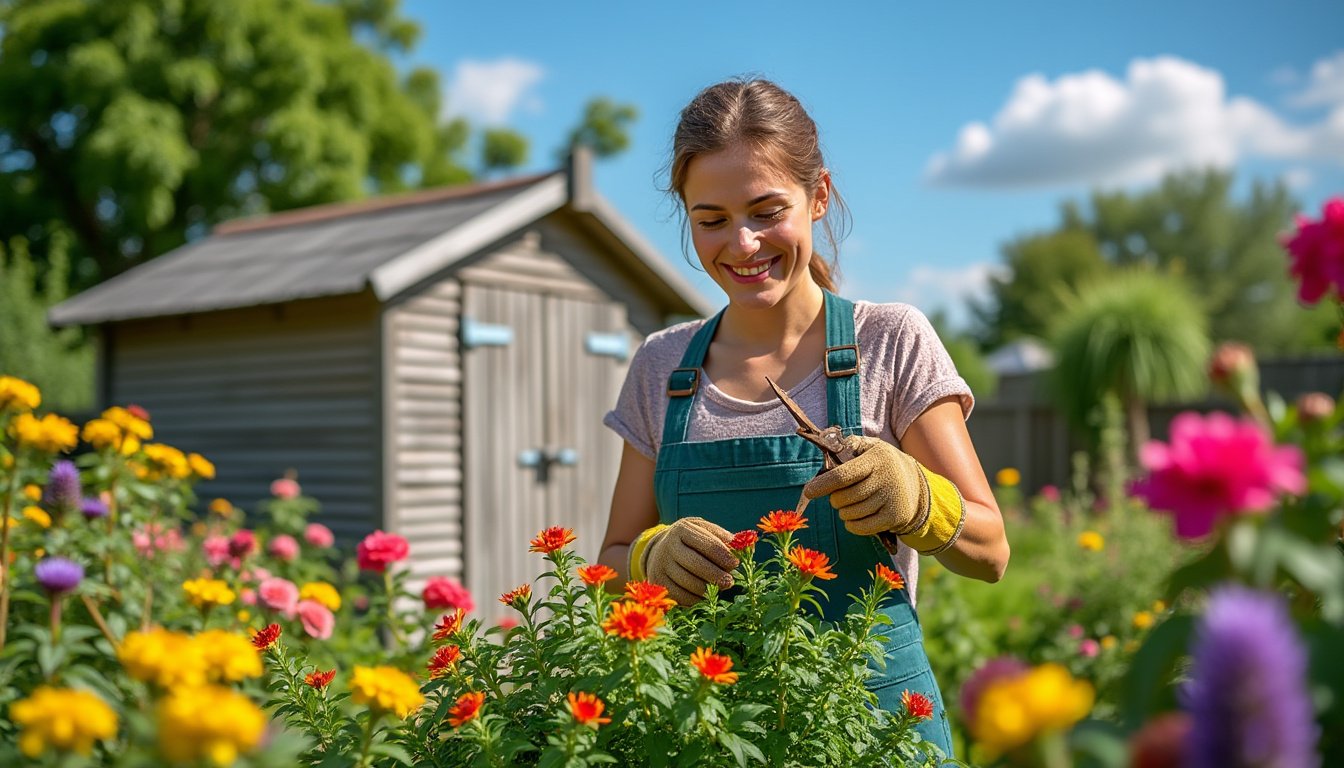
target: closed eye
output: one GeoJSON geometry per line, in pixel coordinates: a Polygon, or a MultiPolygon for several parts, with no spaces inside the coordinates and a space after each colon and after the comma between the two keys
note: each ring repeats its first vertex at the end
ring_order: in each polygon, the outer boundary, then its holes
{"type": "Polygon", "coordinates": [[[715,218],[713,219],[702,219],[695,222],[697,227],[708,230],[716,228],[724,223],[726,219],[720,218],[715,218]]]}

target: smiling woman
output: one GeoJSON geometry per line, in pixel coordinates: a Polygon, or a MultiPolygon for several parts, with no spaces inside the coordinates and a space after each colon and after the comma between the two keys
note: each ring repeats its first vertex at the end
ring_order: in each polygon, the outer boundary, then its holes
{"type": "Polygon", "coordinates": [[[920,555],[936,556],[951,571],[990,582],[1001,578],[1009,555],[1001,517],[963,422],[974,400],[924,315],[908,304],[851,303],[835,294],[834,265],[815,250],[818,230],[834,252],[838,240],[829,222],[846,214],[822,157],[816,126],[796,98],[766,80],[721,82],[704,90],[681,112],[670,168],[670,189],[679,199],[699,262],[725,294],[726,307],[713,318],[678,325],[650,336],[633,358],[621,396],[604,422],[626,440],[601,559],[626,579],[655,581],[683,606],[700,601],[710,584],[727,589],[738,561],[732,535],[775,510],[800,510],[809,498],[834,507],[834,514],[813,513],[796,533],[800,551],[812,558],[832,600],[820,611],[829,620],[841,619],[874,570],[894,566],[908,587],[886,611],[884,665],[867,682],[880,708],[900,712],[902,690],[927,691],[935,715],[917,726],[924,738],[952,756],[946,713],[924,649],[914,606],[920,555]],[[849,459],[835,467],[796,432],[793,417],[772,394],[772,379],[815,421],[842,429],[849,459]]]}

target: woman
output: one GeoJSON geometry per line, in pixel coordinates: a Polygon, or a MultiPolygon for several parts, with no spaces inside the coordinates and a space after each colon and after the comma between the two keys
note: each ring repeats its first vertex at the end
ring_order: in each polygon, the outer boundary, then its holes
{"type": "Polygon", "coordinates": [[[651,335],[634,357],[616,407],[604,421],[626,440],[600,560],[630,579],[643,578],[662,584],[682,605],[698,601],[710,582],[727,589],[737,560],[726,545],[734,531],[752,528],[767,511],[794,508],[802,493],[812,500],[798,543],[828,554],[841,578],[827,583],[829,619],[848,608],[844,596],[870,583],[874,564],[894,561],[908,584],[889,614],[886,670],[870,683],[883,708],[896,709],[902,689],[928,692],[942,716],[921,726],[922,734],[952,755],[945,710],[926,658],[914,609],[919,553],[934,556],[953,573],[993,582],[1001,578],[1010,555],[1001,516],[964,424],[973,399],[925,317],[907,304],[850,303],[834,295],[832,268],[813,248],[813,229],[818,223],[835,246],[827,213],[842,206],[821,156],[816,126],[796,99],[771,82],[724,82],[705,89],[682,111],[674,142],[669,185],[683,204],[694,249],[704,269],[727,295],[727,306],[716,318],[679,325],[651,335]],[[820,450],[795,434],[796,423],[773,394],[765,378],[778,382],[818,425],[839,424],[857,457],[823,474],[820,450]],[[902,542],[893,559],[878,541],[877,534],[902,542]]]}

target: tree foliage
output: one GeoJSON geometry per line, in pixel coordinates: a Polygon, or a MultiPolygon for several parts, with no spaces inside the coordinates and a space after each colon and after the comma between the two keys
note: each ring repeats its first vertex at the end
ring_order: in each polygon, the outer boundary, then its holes
{"type": "Polygon", "coordinates": [[[983,345],[993,347],[1024,335],[1044,335],[1051,316],[1059,311],[1060,297],[1090,281],[1110,279],[1117,268],[1143,266],[1183,279],[1196,290],[1194,299],[1208,315],[1210,334],[1215,340],[1242,340],[1258,350],[1278,352],[1328,346],[1333,342],[1333,319],[1327,310],[1304,314],[1295,299],[1279,235],[1289,227],[1297,205],[1283,185],[1254,183],[1244,201],[1232,198],[1233,175],[1211,170],[1170,175],[1156,188],[1141,192],[1094,192],[1085,207],[1072,200],[1061,207],[1061,222],[1054,231],[1025,236],[1009,243],[1002,252],[1010,274],[991,283],[988,303],[973,308],[981,325],[977,335],[983,345]]]}
{"type": "Polygon", "coordinates": [[[515,131],[505,128],[492,128],[484,131],[482,136],[481,165],[484,173],[515,168],[526,163],[529,145],[527,138],[515,131]]]}
{"type": "Polygon", "coordinates": [[[618,103],[608,97],[596,97],[587,103],[579,123],[571,133],[568,144],[562,151],[567,151],[568,147],[581,144],[590,148],[595,156],[600,158],[612,156],[625,150],[629,144],[629,126],[638,118],[638,111],[635,105],[618,103]]]}

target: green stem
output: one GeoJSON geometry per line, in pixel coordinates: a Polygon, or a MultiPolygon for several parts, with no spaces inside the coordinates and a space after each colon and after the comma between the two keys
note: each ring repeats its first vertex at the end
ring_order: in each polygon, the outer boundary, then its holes
{"type": "Polygon", "coordinates": [[[356,766],[366,766],[372,741],[374,725],[379,715],[370,710],[363,737],[360,754],[356,766]]]}
{"type": "Polygon", "coordinates": [[[3,651],[6,642],[9,608],[9,575],[11,566],[8,559],[10,530],[15,521],[11,521],[12,500],[17,490],[19,474],[19,464],[15,455],[14,465],[3,498],[3,513],[0,517],[0,651],[3,651]]]}
{"type": "Polygon", "coordinates": [[[399,651],[403,649],[405,644],[404,638],[395,616],[394,609],[394,587],[390,568],[385,568],[383,572],[386,601],[386,618],[387,624],[399,651]]]}
{"type": "Polygon", "coordinates": [[[632,674],[633,680],[635,684],[635,690],[636,698],[649,724],[652,725],[652,714],[641,689],[637,648],[638,648],[637,641],[629,641],[630,645],[630,650],[632,674]]]}
{"type": "Polygon", "coordinates": [[[56,646],[60,639],[63,596],[53,594],[50,598],[50,621],[52,640],[52,645],[56,646]]]}

